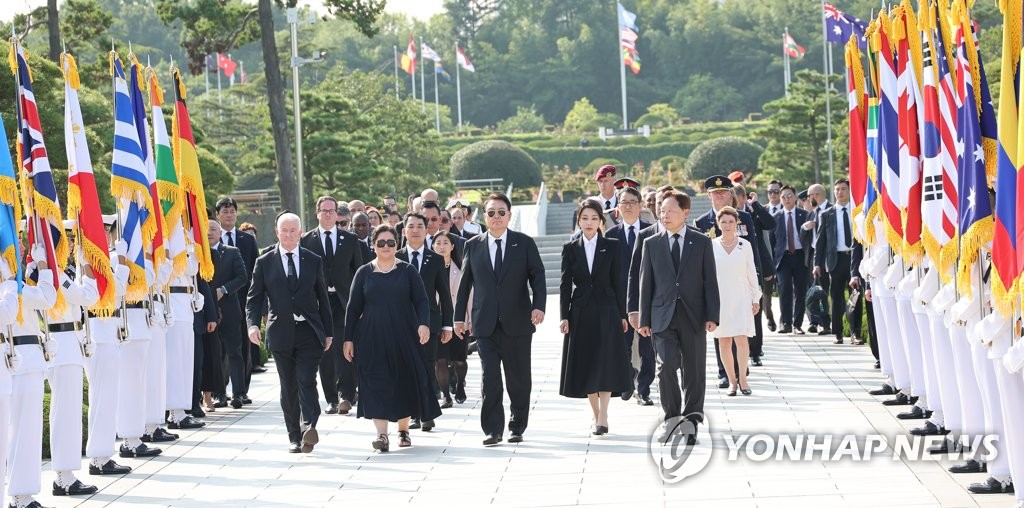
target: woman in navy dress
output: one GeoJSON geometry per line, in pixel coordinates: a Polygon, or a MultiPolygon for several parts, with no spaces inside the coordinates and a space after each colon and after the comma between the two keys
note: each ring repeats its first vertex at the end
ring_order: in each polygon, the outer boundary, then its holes
{"type": "Polygon", "coordinates": [[[390,225],[381,225],[374,230],[371,239],[375,246],[376,259],[360,267],[355,274],[348,303],[343,351],[346,358],[355,364],[360,395],[356,417],[373,419],[377,435],[371,446],[382,452],[389,451],[388,422],[398,422],[399,447],[410,446],[409,426],[411,418],[433,420],[442,414],[420,355],[419,346],[429,340],[429,311],[426,293],[421,278],[413,266],[396,258],[397,234],[390,225]]]}
{"type": "Polygon", "coordinates": [[[588,398],[593,412],[593,435],[602,435],[608,432],[608,406],[613,393],[629,392],[632,388],[632,369],[623,338],[623,334],[627,327],[624,290],[621,282],[618,240],[603,237],[600,230],[603,223],[603,210],[600,204],[589,199],[581,203],[576,215],[582,234],[578,239],[566,243],[563,247],[561,268],[560,305],[561,317],[560,330],[564,335],[560,390],[561,395],[573,398],[588,398]]]}

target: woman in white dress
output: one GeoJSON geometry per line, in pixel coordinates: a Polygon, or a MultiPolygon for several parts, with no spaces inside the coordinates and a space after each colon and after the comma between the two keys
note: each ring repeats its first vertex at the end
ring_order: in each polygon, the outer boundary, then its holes
{"type": "Polygon", "coordinates": [[[737,388],[745,395],[750,395],[751,391],[747,381],[746,368],[749,356],[748,337],[755,333],[754,315],[758,313],[761,294],[751,244],[737,235],[739,216],[737,210],[727,206],[718,211],[717,223],[722,235],[713,240],[718,283],[720,293],[722,324],[712,333],[719,342],[720,359],[725,367],[730,386],[728,396],[736,396],[737,388]],[[736,346],[737,364],[733,358],[733,347],[734,341],[736,346]],[[733,370],[738,363],[740,367],[738,373],[733,370]]]}

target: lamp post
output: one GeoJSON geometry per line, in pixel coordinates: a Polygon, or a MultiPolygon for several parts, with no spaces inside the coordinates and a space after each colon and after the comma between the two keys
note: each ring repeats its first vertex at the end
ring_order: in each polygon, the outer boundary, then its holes
{"type": "Polygon", "coordinates": [[[305,228],[305,187],[304,168],[302,150],[299,78],[299,67],[307,63],[322,62],[327,52],[321,51],[318,58],[307,59],[298,56],[297,30],[299,24],[313,24],[316,20],[315,15],[311,15],[308,20],[298,21],[298,8],[288,8],[287,13],[287,20],[290,26],[291,38],[291,62],[293,86],[293,105],[295,136],[296,158],[296,165],[298,181],[298,215],[305,228]]]}

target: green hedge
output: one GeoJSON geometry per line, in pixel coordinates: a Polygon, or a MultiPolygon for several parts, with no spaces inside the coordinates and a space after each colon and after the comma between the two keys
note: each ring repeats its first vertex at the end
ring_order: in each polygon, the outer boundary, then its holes
{"type": "Polygon", "coordinates": [[[546,164],[560,167],[565,164],[574,169],[584,167],[593,160],[599,158],[617,159],[628,165],[640,162],[647,162],[660,159],[666,156],[672,155],[688,157],[699,143],[693,142],[671,142],[642,145],[632,144],[621,146],[592,146],[584,148],[574,147],[533,149],[528,147],[524,148],[539,164],[546,164]]]}

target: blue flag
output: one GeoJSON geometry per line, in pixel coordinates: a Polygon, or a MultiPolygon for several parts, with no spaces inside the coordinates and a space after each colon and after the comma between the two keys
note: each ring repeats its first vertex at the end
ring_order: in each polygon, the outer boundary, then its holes
{"type": "Polygon", "coordinates": [[[826,38],[828,42],[835,43],[844,44],[849,40],[852,35],[856,35],[859,47],[863,49],[867,47],[867,41],[865,37],[865,32],[867,27],[867,23],[857,18],[840,11],[830,3],[825,3],[823,12],[827,35],[826,38]]]}

